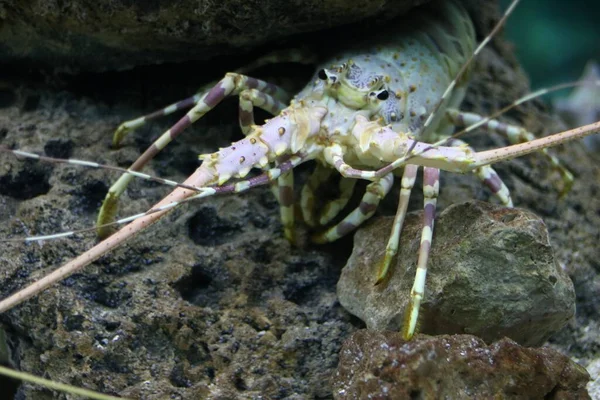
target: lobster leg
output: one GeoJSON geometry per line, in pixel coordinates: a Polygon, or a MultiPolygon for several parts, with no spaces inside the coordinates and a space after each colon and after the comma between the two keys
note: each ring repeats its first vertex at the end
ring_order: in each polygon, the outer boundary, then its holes
{"type": "Polygon", "coordinates": [[[284,231],[284,234],[286,238],[290,243],[295,244],[295,234],[294,225],[295,221],[294,208],[294,175],[292,170],[280,176],[277,180],[276,189],[278,192],[277,198],[280,206],[280,216],[284,231]]]}
{"type": "MultiPolygon", "coordinates": [[[[270,96],[285,96],[285,92],[275,85],[247,76],[234,73],[229,73],[208,92],[204,95],[190,111],[173,126],[159,137],[129,168],[134,171],[138,171],[157,154],[173,140],[186,128],[200,118],[217,105],[225,98],[231,95],[239,95],[245,91],[243,102],[246,108],[248,103],[255,99],[259,101],[258,106],[265,105],[267,112],[277,107],[282,107],[282,103],[270,96]],[[247,93],[253,89],[260,91],[264,96],[257,95],[253,92],[247,93]]],[[[118,199],[133,178],[131,174],[124,174],[110,188],[101,207],[97,220],[97,225],[103,225],[113,220],[117,211],[117,203],[118,199]]],[[[99,237],[106,237],[111,233],[108,229],[98,228],[99,237]]],[[[249,124],[253,114],[250,112],[250,120],[245,113],[239,120],[249,124]]]]}
{"type": "MultiPolygon", "coordinates": [[[[513,207],[512,199],[508,188],[494,169],[490,165],[486,165],[474,169],[473,172],[488,189],[493,193],[503,206],[509,207],[513,207]]],[[[462,146],[471,149],[471,147],[465,142],[459,139],[451,139],[448,145],[457,147],[462,146]]]]}
{"type": "Polygon", "coordinates": [[[358,207],[349,214],[341,221],[323,232],[313,235],[311,240],[316,243],[325,243],[334,241],[351,232],[374,214],[376,209],[380,202],[391,189],[393,182],[393,174],[387,174],[382,179],[374,181],[368,185],[364,194],[358,207]]]}
{"type": "Polygon", "coordinates": [[[241,131],[246,135],[250,133],[252,125],[255,125],[254,114],[254,108],[257,107],[266,111],[273,115],[279,114],[287,105],[276,98],[266,93],[262,92],[257,89],[251,89],[249,90],[243,90],[239,96],[239,115],[238,117],[241,131]]]}
{"type": "MultiPolygon", "coordinates": [[[[118,127],[113,136],[113,147],[118,147],[127,134],[136,129],[142,126],[147,122],[173,113],[180,110],[188,109],[196,105],[206,91],[215,85],[215,81],[203,86],[192,96],[174,103],[148,114],[123,123],[118,127]]],[[[244,74],[270,64],[289,63],[312,64],[316,62],[315,57],[313,53],[309,53],[306,49],[299,48],[284,51],[275,51],[257,59],[253,62],[243,67],[236,69],[234,73],[244,74]]],[[[290,98],[289,94],[282,91],[274,94],[275,98],[283,103],[288,102],[290,98]]]]}
{"type": "MultiPolygon", "coordinates": [[[[278,114],[287,106],[274,97],[264,93],[256,89],[242,90],[239,96],[239,121],[240,127],[244,135],[249,134],[255,122],[254,117],[254,108],[258,107],[274,115],[278,114]]],[[[294,210],[294,176],[292,171],[281,175],[273,186],[273,190],[280,206],[280,214],[285,236],[291,243],[295,243],[294,225],[295,221],[294,210]]]]}
{"type": "MultiPolygon", "coordinates": [[[[511,144],[515,144],[527,142],[535,139],[535,135],[523,128],[518,126],[503,123],[495,119],[490,119],[481,124],[485,117],[474,113],[462,112],[455,109],[448,109],[447,115],[453,124],[458,127],[468,127],[477,124],[477,127],[481,127],[487,131],[499,134],[506,138],[511,144]]],[[[558,197],[562,197],[571,190],[574,179],[572,173],[561,164],[557,157],[553,156],[547,149],[542,149],[541,152],[549,161],[554,169],[561,175],[563,181],[563,185],[558,197]]]]}
{"type": "Polygon", "coordinates": [[[202,93],[197,93],[192,96],[176,102],[154,112],[122,123],[113,134],[113,142],[112,144],[114,148],[118,148],[123,140],[129,133],[145,124],[146,122],[157,119],[163,116],[169,115],[177,111],[191,108],[198,103],[202,96],[202,93]]]}
{"type": "Polygon", "coordinates": [[[405,166],[401,181],[401,187],[399,201],[397,211],[394,220],[391,233],[386,248],[385,255],[378,269],[376,284],[380,283],[386,277],[391,261],[397,252],[401,233],[404,221],[406,216],[409,199],[414,186],[418,169],[417,165],[409,164],[405,166]]]}
{"type": "MultiPolygon", "coordinates": [[[[409,197],[415,181],[418,166],[406,164],[402,180],[402,184],[397,212],[394,221],[391,235],[386,248],[385,256],[380,265],[378,271],[376,284],[380,283],[386,276],[388,272],[390,263],[397,252],[402,227],[407,209],[409,197]]],[[[491,166],[487,165],[478,168],[472,171],[492,192],[500,201],[505,207],[513,207],[512,200],[508,189],[496,172],[491,166]]],[[[453,146],[464,146],[469,147],[466,143],[458,139],[453,139],[449,144],[453,146]]]]}
{"type": "Polygon", "coordinates": [[[419,251],[415,280],[411,291],[411,295],[408,307],[406,311],[405,322],[402,330],[403,336],[406,340],[411,339],[417,328],[420,304],[424,296],[428,259],[431,246],[433,232],[437,199],[439,192],[439,177],[440,171],[436,168],[424,167],[423,187],[424,199],[424,206],[423,227],[419,251]]]}

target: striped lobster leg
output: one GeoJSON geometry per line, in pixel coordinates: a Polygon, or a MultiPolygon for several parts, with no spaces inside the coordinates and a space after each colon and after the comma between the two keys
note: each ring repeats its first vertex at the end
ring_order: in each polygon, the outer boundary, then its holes
{"type": "MultiPolygon", "coordinates": [[[[524,143],[536,139],[534,134],[521,127],[504,123],[494,119],[487,118],[477,114],[468,112],[462,112],[455,109],[449,109],[446,113],[449,118],[456,127],[465,127],[465,133],[479,127],[491,132],[497,133],[504,137],[512,144],[524,143]]],[[[546,149],[542,149],[541,152],[549,161],[554,169],[562,176],[563,184],[558,197],[562,197],[569,192],[573,184],[574,178],[571,172],[561,164],[559,160],[546,149]]]]}
{"type": "Polygon", "coordinates": [[[424,206],[423,227],[419,251],[415,280],[411,292],[409,304],[406,311],[404,324],[402,330],[403,337],[408,340],[413,336],[417,329],[420,305],[424,296],[424,292],[427,272],[427,266],[432,240],[437,200],[439,192],[439,178],[440,170],[436,168],[424,167],[423,187],[424,199],[424,206]]]}
{"type": "MultiPolygon", "coordinates": [[[[267,82],[236,73],[229,73],[210,90],[204,94],[194,107],[174,125],[160,136],[129,168],[134,171],[138,171],[173,140],[177,138],[182,131],[215,107],[225,98],[232,95],[240,95],[245,92],[242,102],[246,108],[253,99],[257,99],[258,106],[264,105],[267,111],[282,107],[282,103],[274,98],[285,97],[287,93],[282,89],[267,82]],[[254,94],[253,89],[259,91],[262,96],[254,94]]],[[[101,207],[97,220],[97,226],[105,225],[116,217],[118,199],[133,178],[132,174],[124,174],[110,188],[101,207]]],[[[242,114],[247,111],[240,108],[240,120],[250,124],[253,114],[242,114]]],[[[109,229],[98,228],[98,236],[105,237],[112,233],[109,229]]]]}
{"type": "MultiPolygon", "coordinates": [[[[254,115],[254,108],[258,107],[274,115],[278,114],[287,106],[275,97],[255,89],[250,89],[241,91],[239,98],[239,122],[242,133],[246,135],[250,133],[255,122],[254,115]]],[[[295,233],[294,226],[295,222],[294,207],[294,175],[292,170],[279,176],[272,186],[273,191],[280,207],[280,216],[284,231],[284,235],[288,241],[295,244],[295,233]]]]}
{"type": "Polygon", "coordinates": [[[295,213],[294,206],[295,202],[294,195],[294,174],[292,170],[283,174],[277,178],[276,183],[273,184],[272,189],[278,201],[280,209],[280,217],[282,224],[285,238],[292,244],[296,244],[295,225],[295,213]]]}
{"type": "Polygon", "coordinates": [[[157,119],[161,117],[169,115],[177,111],[189,109],[198,103],[202,96],[202,93],[197,93],[192,96],[176,102],[154,112],[122,123],[113,134],[113,140],[112,144],[113,148],[118,148],[123,140],[129,133],[142,126],[149,121],[157,119]]]}
{"type": "MultiPolygon", "coordinates": [[[[513,204],[509,189],[508,188],[494,169],[490,165],[486,165],[477,168],[472,171],[500,202],[503,206],[512,208],[513,204]]],[[[454,138],[448,141],[448,145],[455,147],[463,147],[474,151],[467,143],[459,139],[454,138]]]]}
{"type": "Polygon", "coordinates": [[[311,237],[312,241],[320,244],[334,241],[346,235],[354,230],[375,213],[376,209],[380,202],[389,192],[393,184],[393,174],[389,173],[379,180],[374,181],[366,186],[366,191],[361,200],[359,206],[350,213],[341,221],[323,232],[316,234],[311,237]]]}
{"type": "Polygon", "coordinates": [[[393,222],[392,229],[386,248],[385,255],[378,269],[376,284],[381,283],[386,276],[388,272],[390,264],[393,258],[397,254],[400,237],[404,221],[406,216],[408,204],[412,190],[414,186],[418,169],[417,165],[409,164],[405,166],[401,181],[401,187],[397,211],[393,222]]]}

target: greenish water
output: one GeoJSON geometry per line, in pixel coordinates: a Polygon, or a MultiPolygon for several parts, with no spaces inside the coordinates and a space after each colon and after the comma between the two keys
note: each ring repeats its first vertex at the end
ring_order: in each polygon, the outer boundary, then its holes
{"type": "MultiPolygon", "coordinates": [[[[544,87],[554,84],[578,79],[581,75],[584,67],[588,60],[594,59],[600,63],[600,0],[522,0],[507,23],[506,36],[515,44],[517,55],[525,69],[531,77],[531,84],[533,89],[544,87]]],[[[501,0],[503,10],[507,7],[511,0],[501,0]]]]}

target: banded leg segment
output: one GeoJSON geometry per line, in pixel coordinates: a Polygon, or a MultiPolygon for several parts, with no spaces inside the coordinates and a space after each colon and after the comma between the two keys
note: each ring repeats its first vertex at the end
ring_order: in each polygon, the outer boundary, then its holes
{"type": "Polygon", "coordinates": [[[262,109],[273,115],[279,114],[286,106],[286,104],[278,100],[273,96],[255,89],[248,90],[243,90],[239,96],[239,120],[240,128],[244,135],[250,133],[251,126],[255,124],[254,113],[254,108],[257,107],[262,109]]]}
{"type": "MultiPolygon", "coordinates": [[[[177,138],[182,131],[215,107],[226,97],[246,92],[244,101],[252,102],[256,98],[258,106],[265,105],[268,111],[283,104],[272,98],[273,94],[281,94],[282,90],[276,86],[261,80],[234,73],[229,73],[208,92],[204,94],[194,107],[182,118],[178,122],[165,132],[131,165],[130,170],[138,171],[157,154],[173,140],[177,138]],[[261,95],[253,94],[252,89],[259,91],[261,95]]],[[[117,203],[118,199],[133,178],[131,174],[124,174],[111,187],[105,198],[97,219],[97,226],[104,225],[114,219],[117,211],[117,203]]],[[[111,232],[106,229],[98,228],[98,236],[107,237],[111,232]]]]}
{"type": "Polygon", "coordinates": [[[393,182],[393,174],[386,174],[382,179],[373,182],[367,185],[365,194],[364,194],[358,207],[337,224],[323,232],[313,235],[312,241],[320,244],[334,241],[346,235],[354,230],[375,213],[376,209],[380,202],[391,189],[393,182]]]}
{"type": "Polygon", "coordinates": [[[418,165],[406,165],[401,180],[401,187],[397,211],[394,219],[391,233],[386,248],[385,255],[378,269],[377,279],[375,285],[379,284],[386,276],[388,272],[390,264],[393,258],[397,253],[399,242],[404,221],[406,216],[408,204],[412,190],[414,186],[418,169],[418,165]]]}
{"type": "Polygon", "coordinates": [[[410,297],[409,304],[407,308],[402,332],[404,339],[408,340],[412,338],[417,328],[420,307],[424,294],[427,271],[427,267],[432,240],[437,200],[439,192],[439,177],[440,171],[436,168],[424,167],[423,189],[424,197],[424,208],[423,225],[415,278],[410,297]]]}
{"type": "MultiPolygon", "coordinates": [[[[490,119],[474,113],[464,112],[454,109],[449,109],[446,114],[453,124],[458,127],[467,127],[466,132],[470,131],[468,127],[476,124],[487,131],[497,133],[504,137],[512,144],[517,144],[531,141],[537,138],[534,134],[521,127],[504,123],[494,119],[490,119]],[[480,122],[488,119],[481,125],[480,122]]],[[[545,148],[540,151],[549,161],[554,169],[560,174],[563,181],[563,185],[558,196],[562,197],[571,190],[574,179],[572,173],[561,164],[557,157],[552,154],[545,148]]]]}
{"type": "Polygon", "coordinates": [[[112,144],[113,148],[118,148],[126,136],[127,135],[134,130],[142,126],[149,121],[171,114],[179,110],[183,110],[188,109],[197,104],[202,97],[202,93],[197,93],[192,96],[176,102],[154,112],[122,123],[113,134],[113,139],[112,144]]]}
{"type": "MultiPolygon", "coordinates": [[[[493,193],[503,206],[512,208],[513,204],[509,189],[508,188],[494,169],[490,165],[486,165],[477,168],[472,171],[489,190],[493,193]]],[[[468,148],[474,151],[467,143],[459,139],[454,138],[449,141],[448,145],[455,147],[460,147],[460,146],[468,148]]]]}
{"type": "Polygon", "coordinates": [[[278,177],[277,182],[277,187],[278,193],[277,197],[280,207],[280,217],[282,222],[285,238],[291,243],[296,244],[294,224],[295,223],[294,206],[294,175],[292,170],[278,177]]]}
{"type": "MultiPolygon", "coordinates": [[[[373,171],[361,170],[354,168],[345,162],[343,158],[344,150],[339,144],[334,144],[325,148],[324,151],[325,160],[339,172],[343,177],[347,178],[362,179],[375,181],[378,177],[378,171],[373,171]]],[[[389,174],[393,170],[391,170],[382,176],[389,174]]]]}

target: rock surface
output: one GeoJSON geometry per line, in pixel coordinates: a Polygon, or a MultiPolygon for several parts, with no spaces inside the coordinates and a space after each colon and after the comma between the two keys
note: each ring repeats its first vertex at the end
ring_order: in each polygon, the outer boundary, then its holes
{"type": "Polygon", "coordinates": [[[45,66],[68,70],[82,70],[100,71],[129,68],[134,66],[177,61],[207,60],[219,55],[247,52],[258,46],[297,34],[335,27],[368,18],[387,19],[407,12],[411,8],[428,0],[371,0],[367,1],[309,0],[291,2],[244,0],[207,1],[187,0],[167,1],[73,0],[68,2],[37,0],[25,2],[0,2],[0,60],[4,63],[18,63],[22,65],[45,66]]]}
{"type": "Polygon", "coordinates": [[[370,332],[365,330],[356,332],[345,342],[340,354],[340,363],[333,382],[335,399],[343,400],[375,398],[382,399],[477,398],[528,399],[540,398],[549,399],[590,399],[585,387],[590,377],[586,371],[567,357],[549,348],[525,348],[508,339],[503,339],[488,346],[482,340],[470,335],[439,336],[433,337],[418,335],[414,340],[407,342],[396,332],[370,332]]]}
{"type": "MultiPolygon", "coordinates": [[[[490,342],[506,336],[525,346],[538,346],[566,325],[575,313],[575,294],[571,280],[554,258],[546,227],[541,218],[526,210],[510,209],[484,202],[473,201],[450,206],[437,217],[428,269],[426,289],[421,311],[420,332],[428,334],[470,333],[490,342]]],[[[414,280],[422,223],[422,213],[413,213],[407,217],[401,239],[404,244],[392,265],[387,279],[379,285],[374,285],[379,261],[383,256],[394,217],[377,217],[355,235],[352,254],[343,270],[337,286],[337,294],[341,304],[350,312],[365,321],[370,330],[400,330],[414,280]]]]}
{"type": "MultiPolygon", "coordinates": [[[[278,209],[269,188],[258,188],[242,195],[213,198],[182,207],[143,234],[54,288],[0,317],[10,343],[14,362],[21,370],[112,394],[140,398],[221,399],[263,397],[287,399],[330,398],[332,389],[329,378],[334,374],[342,341],[364,324],[344,311],[336,300],[335,285],[352,247],[351,237],[329,245],[294,249],[283,238],[278,209]]],[[[132,134],[117,151],[110,148],[112,131],[122,122],[194,93],[197,87],[237,66],[213,63],[148,67],[129,72],[82,75],[61,80],[46,76],[38,77],[28,69],[6,78],[0,86],[0,140],[3,145],[55,156],[85,159],[127,167],[151,142],[177,120],[164,118],[132,134]]],[[[577,297],[577,320],[552,338],[552,345],[587,365],[598,354],[600,309],[599,247],[600,205],[600,159],[579,143],[571,143],[553,151],[577,176],[573,189],[563,201],[556,200],[556,175],[544,158],[533,155],[494,166],[512,191],[515,203],[542,216],[549,229],[557,259],[574,280],[577,297]]],[[[113,172],[25,162],[0,154],[0,234],[2,238],[63,231],[93,226],[100,201],[117,175],[113,172]]],[[[240,138],[236,101],[229,101],[208,114],[164,150],[144,171],[148,173],[181,181],[197,167],[197,154],[211,152],[240,138]]],[[[5,297],[95,244],[92,234],[70,239],[32,243],[0,243],[0,297],[5,297]]],[[[528,91],[527,83],[512,55],[511,47],[496,39],[479,57],[463,109],[488,114],[528,91]]],[[[447,173],[443,176],[439,210],[472,198],[489,199],[489,195],[474,177],[447,173]]],[[[541,134],[559,131],[561,127],[540,102],[532,102],[501,118],[541,134]]],[[[161,198],[170,189],[135,180],[123,197],[120,216],[139,213],[161,198]]],[[[497,16],[493,2],[474,2],[483,11],[476,21],[480,38],[497,16]]],[[[493,135],[480,134],[465,138],[477,149],[502,146],[505,142],[493,135]]],[[[61,398],[43,389],[23,384],[19,394],[25,399],[61,398]]],[[[390,194],[379,211],[387,215],[395,212],[397,196],[390,194]]],[[[423,204],[417,187],[409,209],[419,210],[423,204]]],[[[273,71],[302,83],[302,77],[286,69],[273,71]]],[[[299,168],[298,184],[310,168],[299,168]]]]}

